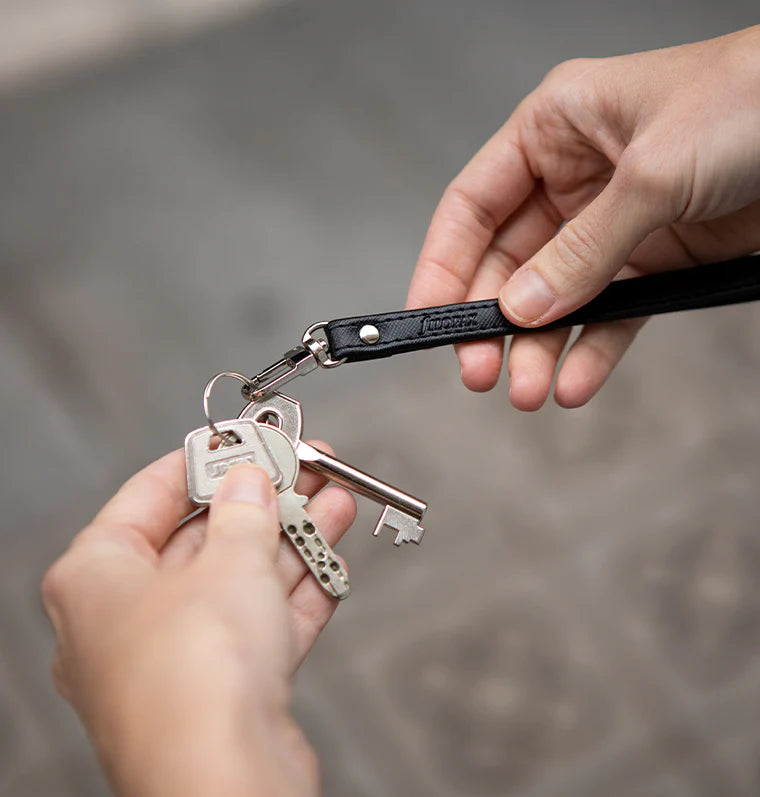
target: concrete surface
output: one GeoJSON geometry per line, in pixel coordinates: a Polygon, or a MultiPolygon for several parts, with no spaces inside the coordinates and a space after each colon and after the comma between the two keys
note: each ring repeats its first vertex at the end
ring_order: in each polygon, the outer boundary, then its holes
{"type": "Polygon", "coordinates": [[[19,85],[49,80],[56,75],[74,73],[102,61],[170,39],[184,37],[267,4],[272,0],[0,0],[0,90],[8,90],[19,85]]]}
{"type": "MultiPolygon", "coordinates": [[[[136,57],[72,81],[0,98],[0,404],[5,452],[0,492],[4,515],[0,547],[0,796],[106,794],[77,722],[48,684],[51,638],[39,607],[36,587],[46,566],[122,480],[201,424],[200,395],[207,376],[223,368],[258,371],[295,343],[311,320],[400,307],[429,214],[446,182],[552,65],[566,57],[630,51],[715,35],[756,21],[756,0],[557,4],[404,0],[370,3],[331,0],[276,7],[196,41],[136,57]]],[[[656,320],[649,325],[603,394],[583,410],[521,414],[507,406],[505,384],[483,397],[462,389],[452,351],[443,350],[313,375],[292,391],[305,402],[307,433],[330,440],[342,456],[430,501],[423,547],[399,550],[369,535],[377,510],[366,502],[341,551],[350,563],[354,595],[340,610],[297,680],[296,711],[323,760],[326,795],[519,795],[523,797],[748,797],[760,792],[760,536],[758,528],[760,469],[760,308],[744,306],[656,320]]]]}

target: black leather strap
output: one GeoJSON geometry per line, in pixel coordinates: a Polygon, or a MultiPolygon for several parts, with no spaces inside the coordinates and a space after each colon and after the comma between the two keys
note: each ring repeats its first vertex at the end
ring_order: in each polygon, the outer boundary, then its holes
{"type": "MultiPolygon", "coordinates": [[[[613,282],[585,306],[540,329],[549,329],[632,318],[664,313],[739,303],[760,299],[760,256],[748,256],[733,260],[613,282]]],[[[451,344],[514,334],[525,330],[508,321],[500,311],[497,299],[332,320],[327,325],[326,331],[331,357],[352,362],[381,358],[400,353],[451,344]],[[360,337],[360,330],[366,326],[374,326],[380,335],[375,343],[364,343],[360,337]]]]}

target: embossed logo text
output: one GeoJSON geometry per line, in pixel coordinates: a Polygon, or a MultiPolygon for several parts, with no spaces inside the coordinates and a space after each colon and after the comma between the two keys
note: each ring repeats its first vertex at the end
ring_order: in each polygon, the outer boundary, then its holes
{"type": "Polygon", "coordinates": [[[477,313],[473,312],[467,313],[456,313],[445,315],[425,316],[422,320],[420,335],[426,335],[442,332],[471,329],[475,329],[479,326],[477,313]]]}
{"type": "Polygon", "coordinates": [[[241,463],[258,464],[254,455],[250,454],[241,454],[233,455],[227,458],[208,463],[206,463],[205,468],[207,476],[211,479],[221,479],[231,467],[236,464],[241,463]]]}

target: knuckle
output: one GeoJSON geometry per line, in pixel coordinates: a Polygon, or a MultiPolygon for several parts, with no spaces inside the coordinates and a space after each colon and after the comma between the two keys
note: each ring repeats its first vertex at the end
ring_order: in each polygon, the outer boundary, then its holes
{"type": "Polygon", "coordinates": [[[61,653],[57,651],[51,666],[51,679],[56,690],[65,700],[71,700],[71,691],[61,653]]]}
{"type": "Polygon", "coordinates": [[[553,67],[546,75],[544,82],[550,85],[559,84],[563,84],[576,79],[582,75],[587,73],[592,67],[598,63],[600,59],[588,58],[574,58],[562,62],[553,67]]]}
{"type": "Polygon", "coordinates": [[[291,752],[298,762],[299,769],[303,775],[305,782],[312,783],[319,783],[321,779],[321,769],[318,756],[308,741],[301,727],[294,720],[288,719],[285,731],[285,735],[291,752]]]}
{"type": "MultiPolygon", "coordinates": [[[[445,201],[452,206],[462,210],[467,218],[472,219],[476,225],[490,235],[494,233],[498,225],[498,221],[485,203],[462,185],[456,178],[447,188],[445,194],[445,201]]],[[[454,218],[459,218],[461,213],[456,213],[454,218]]]]}
{"type": "MultiPolygon", "coordinates": [[[[319,636],[335,609],[335,601],[324,594],[324,599],[299,606],[295,614],[294,619],[299,636],[303,639],[310,640],[309,645],[319,636]]],[[[341,557],[337,557],[341,563],[346,568],[346,563],[341,557]]]]}
{"type": "Polygon", "coordinates": [[[320,761],[314,749],[308,743],[304,736],[303,745],[300,752],[303,770],[309,783],[317,783],[321,782],[321,768],[320,761]]]}
{"type": "Polygon", "coordinates": [[[605,377],[611,373],[622,355],[622,353],[618,354],[616,347],[609,342],[605,342],[593,339],[589,339],[586,344],[596,363],[603,373],[605,377]]]}
{"type": "Polygon", "coordinates": [[[567,224],[556,237],[555,249],[556,257],[556,268],[562,281],[571,288],[585,287],[593,278],[594,265],[596,261],[596,253],[600,250],[599,242],[596,237],[581,219],[575,219],[567,224]]]}
{"type": "Polygon", "coordinates": [[[258,533],[265,532],[275,525],[275,518],[270,510],[258,504],[239,501],[228,501],[218,506],[216,516],[216,526],[226,530],[245,529],[252,530],[258,533]]]}
{"type": "Polygon", "coordinates": [[[630,144],[626,149],[617,166],[616,177],[627,192],[631,192],[645,202],[658,204],[674,194],[674,189],[678,184],[678,169],[674,160],[670,155],[645,138],[630,144]]]}
{"type": "Polygon", "coordinates": [[[60,558],[48,569],[43,578],[40,591],[43,604],[48,611],[51,607],[57,607],[62,603],[69,592],[74,581],[72,554],[66,554],[60,558]]]}

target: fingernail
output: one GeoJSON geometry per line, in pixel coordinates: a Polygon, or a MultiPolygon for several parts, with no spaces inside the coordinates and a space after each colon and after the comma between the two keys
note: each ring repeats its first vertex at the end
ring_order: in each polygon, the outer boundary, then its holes
{"type": "Polygon", "coordinates": [[[537,320],[547,313],[557,299],[541,275],[533,269],[524,269],[516,272],[507,282],[500,292],[501,303],[507,308],[511,316],[523,322],[532,322],[537,320]]]}
{"type": "Polygon", "coordinates": [[[274,494],[272,484],[265,471],[254,465],[241,464],[232,466],[217,489],[215,496],[215,501],[237,501],[259,505],[265,507],[270,507],[274,494]]]}

